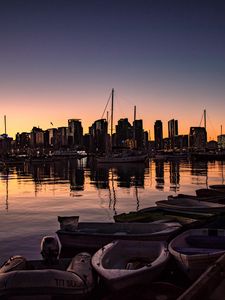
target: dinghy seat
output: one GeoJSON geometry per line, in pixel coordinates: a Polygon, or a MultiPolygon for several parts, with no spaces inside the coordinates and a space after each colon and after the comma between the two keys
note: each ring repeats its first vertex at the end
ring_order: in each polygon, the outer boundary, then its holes
{"type": "Polygon", "coordinates": [[[186,241],[190,246],[204,248],[211,248],[224,249],[225,251],[225,236],[207,236],[201,235],[203,236],[197,235],[190,235],[185,238],[186,241]]]}
{"type": "Polygon", "coordinates": [[[205,248],[189,247],[174,247],[174,250],[180,253],[180,254],[191,255],[209,254],[220,252],[223,253],[225,250],[214,248],[205,248]]]}
{"type": "Polygon", "coordinates": [[[151,262],[153,262],[153,260],[151,260],[148,258],[136,257],[138,258],[131,258],[126,265],[126,270],[136,270],[142,268],[146,266],[150,267],[151,266],[151,262]]]}

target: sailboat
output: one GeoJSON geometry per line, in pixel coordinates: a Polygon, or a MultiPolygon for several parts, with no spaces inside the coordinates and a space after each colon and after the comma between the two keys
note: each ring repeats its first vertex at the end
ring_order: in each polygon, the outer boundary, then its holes
{"type": "Polygon", "coordinates": [[[96,159],[97,163],[144,163],[147,158],[147,154],[143,154],[141,151],[133,150],[129,149],[129,150],[118,153],[113,153],[112,148],[113,123],[113,119],[114,101],[114,89],[112,89],[111,104],[111,136],[110,151],[103,156],[97,156],[96,159]]]}

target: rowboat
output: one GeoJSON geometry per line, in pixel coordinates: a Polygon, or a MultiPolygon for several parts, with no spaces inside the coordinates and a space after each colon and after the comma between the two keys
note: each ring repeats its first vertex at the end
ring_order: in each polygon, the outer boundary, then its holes
{"type": "Polygon", "coordinates": [[[202,201],[209,202],[224,204],[225,202],[225,195],[221,195],[207,196],[200,196],[202,197],[190,195],[178,194],[177,196],[169,195],[167,199],[170,201],[171,200],[181,200],[179,201],[188,200],[194,200],[200,202],[202,201]]]}
{"type": "Polygon", "coordinates": [[[83,251],[85,249],[89,252],[97,251],[100,248],[114,240],[162,240],[164,241],[169,239],[170,237],[179,232],[182,227],[180,223],[176,222],[138,223],[127,223],[83,222],[76,222],[73,220],[77,220],[77,216],[65,217],[60,217],[59,215],[58,220],[60,224],[60,229],[56,232],[63,248],[67,248],[72,249],[79,251],[83,251]]]}
{"type": "Polygon", "coordinates": [[[224,300],[225,288],[225,282],[224,278],[225,268],[225,254],[223,254],[220,258],[216,260],[216,262],[211,265],[189,288],[178,297],[175,299],[180,300],[197,300],[201,299],[210,300],[224,300]]]}
{"type": "Polygon", "coordinates": [[[97,272],[110,289],[115,290],[120,290],[134,285],[148,283],[156,279],[161,273],[169,259],[169,254],[166,243],[157,241],[133,241],[117,240],[106,245],[95,253],[92,258],[92,265],[97,272]]]}
{"type": "Polygon", "coordinates": [[[215,185],[209,185],[209,188],[215,190],[222,191],[220,192],[225,192],[225,185],[223,184],[217,184],[215,185]]]}
{"type": "Polygon", "coordinates": [[[156,204],[158,207],[169,210],[173,210],[175,209],[179,211],[204,212],[209,213],[218,213],[225,212],[225,205],[221,204],[203,201],[199,201],[192,199],[187,199],[183,198],[182,200],[178,199],[167,200],[157,201],[156,204]]]}
{"type": "Polygon", "coordinates": [[[122,213],[114,216],[115,223],[116,222],[153,222],[159,220],[171,221],[175,221],[180,223],[187,228],[192,227],[190,226],[202,225],[207,222],[210,221],[214,220],[215,216],[214,214],[200,213],[196,212],[176,211],[170,211],[156,207],[150,207],[137,211],[132,211],[128,213],[122,213]]]}
{"type": "Polygon", "coordinates": [[[214,262],[223,254],[225,253],[225,230],[221,229],[214,229],[202,228],[200,229],[192,229],[184,232],[173,239],[169,244],[169,252],[172,254],[180,268],[184,271],[189,278],[194,281],[214,262]]]}
{"type": "Polygon", "coordinates": [[[7,261],[3,265],[0,269],[0,298],[17,300],[28,299],[33,296],[33,299],[82,299],[90,294],[94,287],[94,282],[91,264],[91,255],[85,252],[78,254],[71,259],[55,258],[55,250],[57,254],[59,249],[52,249],[50,246],[51,241],[48,236],[47,243],[48,250],[45,253],[51,254],[47,260],[45,254],[43,260],[28,260],[24,257],[18,255],[12,257],[7,261]]]}
{"type": "Polygon", "coordinates": [[[195,191],[197,196],[201,198],[202,197],[214,197],[221,196],[221,197],[225,198],[225,193],[224,191],[220,191],[215,189],[211,189],[209,188],[207,189],[198,189],[195,191]]]}

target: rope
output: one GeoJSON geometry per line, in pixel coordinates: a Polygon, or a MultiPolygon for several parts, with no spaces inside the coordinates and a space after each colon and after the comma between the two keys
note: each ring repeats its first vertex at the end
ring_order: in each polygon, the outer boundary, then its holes
{"type": "Polygon", "coordinates": [[[106,105],[104,109],[103,114],[102,114],[101,118],[102,120],[104,115],[110,100],[112,95],[112,92],[111,92],[106,105]]]}

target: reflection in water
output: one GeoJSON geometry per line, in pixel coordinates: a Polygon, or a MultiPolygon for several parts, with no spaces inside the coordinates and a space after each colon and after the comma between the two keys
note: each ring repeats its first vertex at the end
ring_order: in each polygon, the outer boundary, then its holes
{"type": "Polygon", "coordinates": [[[2,171],[1,178],[5,183],[5,208],[7,212],[9,209],[9,199],[8,201],[9,197],[9,170],[7,167],[4,171],[3,173],[2,171]]]}
{"type": "MultiPolygon", "coordinates": [[[[200,184],[204,185],[205,184],[208,189],[208,166],[209,162],[205,161],[197,161],[193,160],[192,162],[191,160],[191,170],[192,180],[193,184],[200,185],[200,184]]],[[[215,169],[215,162],[210,162],[211,167],[214,167],[215,169]]]]}
{"type": "Polygon", "coordinates": [[[152,161],[148,164],[127,164],[99,165],[91,164],[86,160],[64,160],[62,161],[50,162],[42,164],[38,163],[27,163],[6,169],[2,170],[0,179],[4,184],[4,190],[0,193],[5,195],[4,199],[6,211],[9,209],[9,193],[18,196],[17,188],[22,193],[34,194],[36,198],[43,196],[47,197],[51,196],[55,196],[55,191],[64,191],[64,197],[67,190],[69,197],[85,196],[87,192],[100,193],[98,198],[104,199],[107,193],[108,203],[108,208],[113,210],[116,215],[117,200],[123,197],[123,191],[131,196],[130,192],[134,191],[132,198],[136,200],[136,209],[138,210],[140,206],[140,200],[146,192],[152,193],[154,191],[172,192],[176,193],[185,187],[191,187],[191,185],[206,187],[208,186],[208,180],[215,183],[218,177],[220,183],[224,183],[224,162],[178,161],[174,160],[168,161],[152,161]],[[103,197],[100,195],[101,189],[103,197]],[[150,170],[155,170],[155,173],[150,170]],[[155,183],[155,190],[153,187],[155,183]]]}
{"type": "Polygon", "coordinates": [[[108,189],[109,187],[109,170],[108,168],[104,168],[104,166],[99,167],[97,168],[92,166],[90,170],[90,174],[91,184],[95,185],[97,189],[108,189]]]}
{"type": "Polygon", "coordinates": [[[117,213],[116,210],[116,204],[117,200],[116,196],[116,192],[114,184],[114,171],[112,167],[110,174],[111,172],[111,188],[109,184],[109,209],[111,209],[112,208],[116,216],[117,213]]]}
{"type": "Polygon", "coordinates": [[[73,191],[83,191],[84,189],[84,169],[80,166],[78,166],[77,162],[79,161],[75,160],[72,160],[70,161],[69,162],[69,172],[70,190],[73,191]]]}
{"type": "Polygon", "coordinates": [[[173,160],[171,161],[170,162],[170,190],[175,192],[179,191],[180,176],[180,172],[179,167],[180,169],[179,161],[173,160]]]}
{"type": "Polygon", "coordinates": [[[159,190],[163,190],[164,188],[164,161],[155,161],[155,176],[156,184],[155,188],[159,190]]]}
{"type": "Polygon", "coordinates": [[[0,171],[0,219],[1,259],[5,260],[10,255],[16,255],[20,254],[35,259],[39,258],[39,244],[43,235],[51,235],[57,230],[57,215],[79,215],[81,221],[97,221],[112,222],[115,214],[132,211],[155,205],[155,201],[165,199],[168,195],[176,192],[188,194],[194,194],[196,188],[205,188],[208,184],[218,184],[223,182],[224,162],[172,161],[151,161],[145,165],[141,164],[105,165],[97,166],[86,160],[64,160],[41,164],[34,162],[16,166],[10,166],[8,170],[4,169],[0,171]]]}

